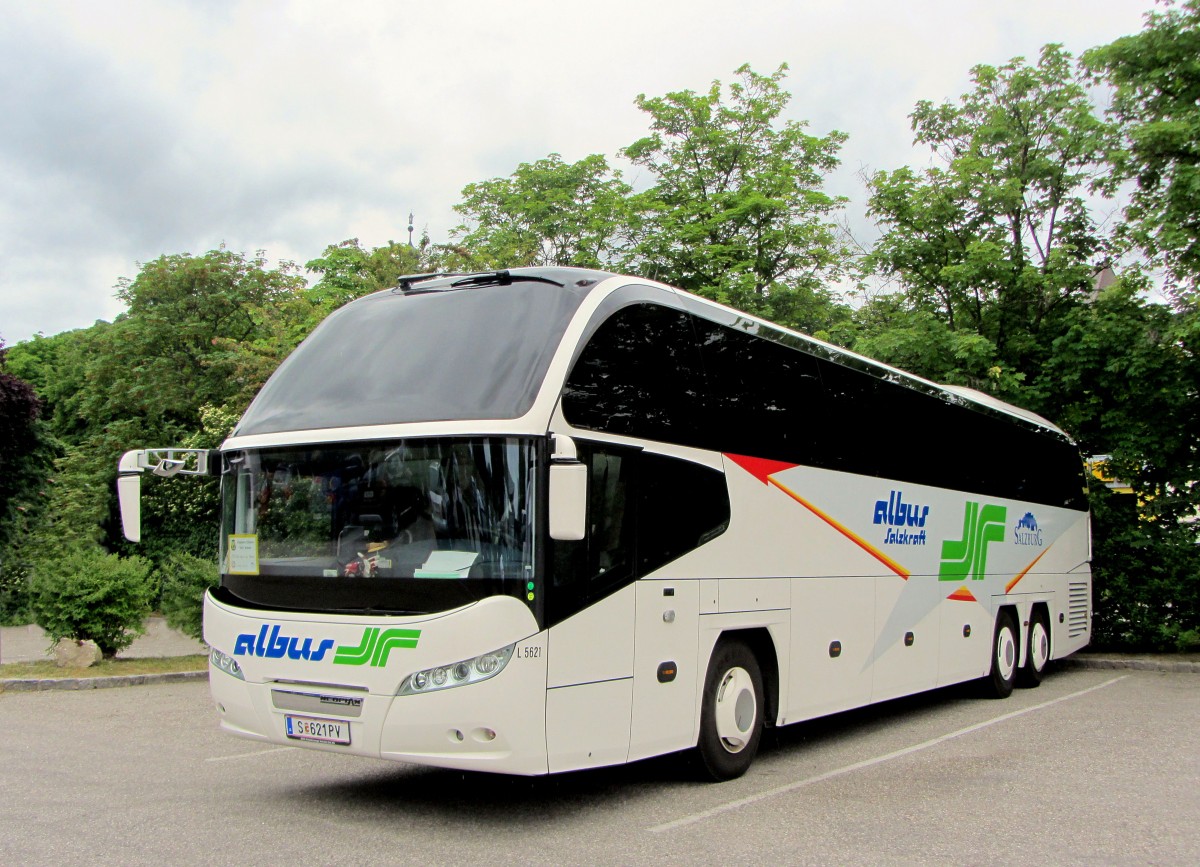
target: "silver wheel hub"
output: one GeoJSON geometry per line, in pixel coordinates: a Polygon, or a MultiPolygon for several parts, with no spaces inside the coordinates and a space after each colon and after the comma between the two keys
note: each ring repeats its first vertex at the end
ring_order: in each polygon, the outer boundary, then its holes
{"type": "Polygon", "coordinates": [[[997,640],[995,664],[1000,675],[1006,681],[1010,680],[1013,676],[1016,668],[1017,656],[1016,642],[1011,628],[1006,626],[1001,629],[997,640]]]}
{"type": "Polygon", "coordinates": [[[740,667],[733,667],[724,674],[716,691],[714,715],[718,737],[725,750],[730,753],[740,753],[749,743],[757,722],[757,700],[752,679],[747,671],[740,667]]]}
{"type": "Polygon", "coordinates": [[[1044,624],[1040,620],[1034,622],[1031,632],[1031,639],[1030,650],[1032,667],[1039,672],[1045,667],[1049,658],[1049,637],[1044,624]]]}

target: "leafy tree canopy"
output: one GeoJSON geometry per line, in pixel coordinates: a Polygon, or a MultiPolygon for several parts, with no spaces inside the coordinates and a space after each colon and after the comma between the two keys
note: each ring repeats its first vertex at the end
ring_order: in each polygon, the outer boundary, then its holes
{"type": "Polygon", "coordinates": [[[1112,151],[1117,176],[1137,181],[1127,213],[1128,234],[1137,245],[1167,266],[1177,289],[1194,296],[1200,284],[1200,0],[1187,0],[1177,6],[1166,1],[1162,10],[1149,13],[1144,31],[1085,53],[1084,62],[1115,89],[1112,111],[1126,136],[1125,147],[1112,151]]]}
{"type": "Polygon", "coordinates": [[[958,100],[938,105],[923,100],[911,115],[916,142],[929,146],[942,164],[920,172],[907,168],[875,173],[869,181],[869,211],[886,229],[866,263],[875,273],[897,279],[914,307],[936,313],[951,330],[970,330],[984,337],[995,347],[995,366],[1028,374],[1041,362],[1054,317],[1090,292],[1094,273],[1106,259],[1107,248],[1088,207],[1088,195],[1112,190],[1103,160],[1114,142],[1114,128],[1095,115],[1084,78],[1059,46],[1047,45],[1035,66],[1018,57],[1003,67],[977,66],[972,70],[973,89],[958,100]]]}
{"type": "Polygon", "coordinates": [[[781,119],[791,96],[780,87],[788,67],[780,66],[772,75],[760,75],[744,64],[725,93],[719,80],[702,93],[686,90],[655,97],[639,96],[635,104],[650,116],[650,134],[624,149],[623,155],[650,172],[654,185],[636,198],[641,221],[631,261],[644,274],[786,324],[816,331],[843,317],[827,287],[842,275],[850,258],[833,218],[845,201],[822,190],[825,175],[838,165],[837,155],[847,136],[836,130],[821,138],[807,133],[803,122],[781,119]]]}
{"type": "Polygon", "coordinates": [[[631,217],[629,197],[631,189],[601,155],[590,155],[574,163],[566,163],[559,154],[554,153],[533,163],[522,163],[509,178],[496,178],[467,185],[462,192],[464,199],[454,209],[467,220],[454,230],[447,251],[463,267],[474,270],[538,265],[598,268],[610,266],[629,230],[631,217]]]}
{"type": "Polygon", "coordinates": [[[356,238],[329,245],[321,256],[306,263],[305,268],[320,275],[319,279],[307,292],[308,299],[314,303],[313,320],[306,325],[308,331],[334,309],[356,298],[395,286],[400,276],[431,270],[429,237],[423,235],[419,248],[393,241],[372,250],[365,249],[356,238]]]}
{"type": "Polygon", "coordinates": [[[28,530],[30,520],[36,515],[45,499],[56,447],[47,427],[41,418],[42,405],[31,384],[7,370],[6,358],[8,351],[0,339],[0,562],[4,561],[7,547],[28,530]]]}

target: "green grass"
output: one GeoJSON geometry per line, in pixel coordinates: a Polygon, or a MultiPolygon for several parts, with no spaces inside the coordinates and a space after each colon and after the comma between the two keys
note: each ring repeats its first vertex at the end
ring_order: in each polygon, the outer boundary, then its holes
{"type": "Polygon", "coordinates": [[[89,678],[115,676],[200,671],[206,669],[208,657],[205,653],[188,656],[115,659],[104,660],[86,668],[60,668],[51,660],[32,662],[19,662],[0,665],[0,679],[89,678]]]}

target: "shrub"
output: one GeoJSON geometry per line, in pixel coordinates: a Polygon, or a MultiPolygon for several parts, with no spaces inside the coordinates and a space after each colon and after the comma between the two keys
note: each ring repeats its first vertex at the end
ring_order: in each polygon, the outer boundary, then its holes
{"type": "Polygon", "coordinates": [[[0,626],[13,626],[24,625],[32,621],[29,609],[29,569],[27,564],[21,563],[12,557],[6,557],[0,564],[0,626]]]}
{"type": "Polygon", "coordinates": [[[169,625],[196,639],[202,639],[202,614],[204,593],[210,588],[217,586],[219,579],[218,567],[214,561],[199,558],[184,552],[178,552],[168,556],[159,568],[162,579],[161,609],[169,625]]]}
{"type": "Polygon", "coordinates": [[[47,559],[35,564],[31,586],[30,603],[35,622],[55,641],[63,638],[94,641],[106,658],[112,657],[144,632],[144,623],[157,589],[151,578],[152,563],[143,557],[119,557],[92,546],[69,549],[55,559],[47,559]]]}
{"type": "Polygon", "coordinates": [[[1195,529],[1184,521],[1149,519],[1141,514],[1134,495],[1112,494],[1101,487],[1092,494],[1094,601],[1095,617],[1091,642],[1095,649],[1162,652],[1195,651],[1200,635],[1200,545],[1196,544],[1195,529]]]}

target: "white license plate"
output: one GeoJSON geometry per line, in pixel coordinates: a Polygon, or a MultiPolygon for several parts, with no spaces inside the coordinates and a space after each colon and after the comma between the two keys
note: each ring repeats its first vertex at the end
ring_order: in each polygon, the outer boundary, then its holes
{"type": "Polygon", "coordinates": [[[340,744],[350,744],[350,723],[345,721],[285,714],[285,732],[288,738],[340,744]]]}

